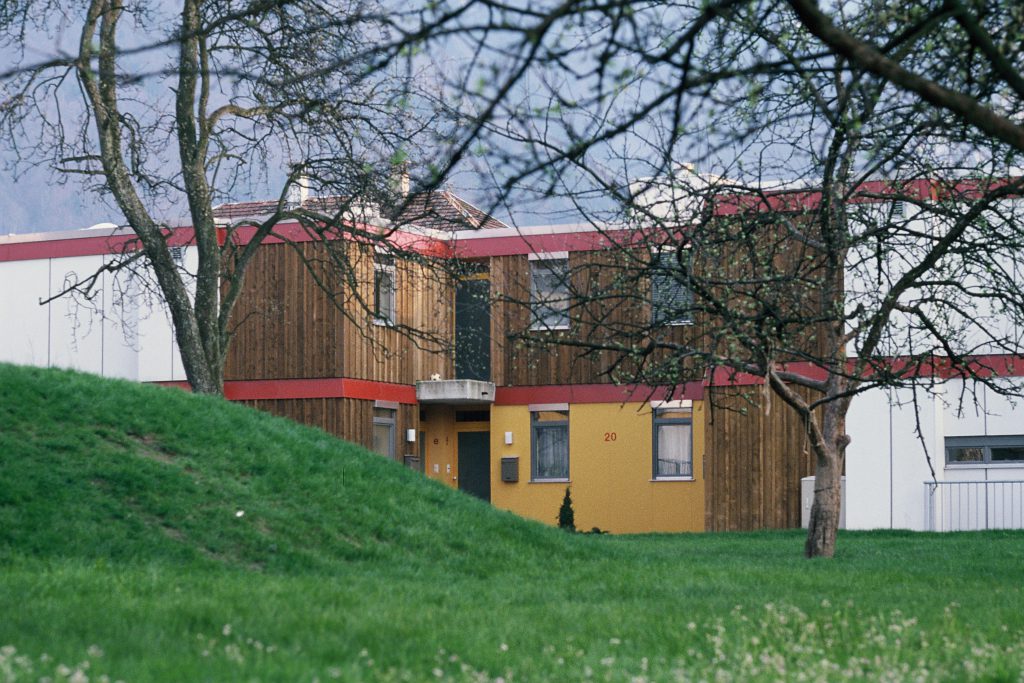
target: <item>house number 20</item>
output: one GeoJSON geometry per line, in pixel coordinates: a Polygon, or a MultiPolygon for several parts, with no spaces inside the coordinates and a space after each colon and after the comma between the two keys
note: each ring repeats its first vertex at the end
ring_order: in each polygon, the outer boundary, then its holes
{"type": "Polygon", "coordinates": [[[613,442],[617,440],[617,432],[604,432],[604,442],[613,442]]]}

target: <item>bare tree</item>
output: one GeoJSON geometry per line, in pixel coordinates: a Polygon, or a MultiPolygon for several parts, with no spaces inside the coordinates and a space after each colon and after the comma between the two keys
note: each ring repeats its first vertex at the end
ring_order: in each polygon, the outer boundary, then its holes
{"type": "MultiPolygon", "coordinates": [[[[463,163],[473,148],[487,148],[489,171],[503,181],[496,203],[529,192],[560,198],[604,233],[610,250],[563,274],[571,332],[519,331],[532,344],[570,345],[605,359],[605,371],[616,380],[674,384],[718,370],[752,375],[802,419],[817,463],[815,497],[805,550],[808,557],[833,555],[846,450],[845,416],[855,395],[879,386],[925,386],[953,373],[1011,391],[980,356],[1022,352],[1018,324],[1024,317],[1024,294],[1012,260],[1024,241],[1014,204],[1021,181],[1013,175],[1018,149],[985,127],[956,123],[885,75],[823,45],[786,3],[725,0],[712,3],[441,3],[425,22],[396,26],[404,44],[448,44],[453,35],[471,46],[470,56],[449,83],[466,126],[451,148],[448,164],[463,163]]],[[[936,50],[922,50],[917,38],[936,27],[926,16],[892,41],[887,53],[909,69],[937,72],[977,53],[957,50],[956,36],[939,30],[936,50]]],[[[879,42],[901,15],[885,14],[886,3],[865,3],[860,12],[834,18],[846,33],[879,42]]],[[[977,94],[996,92],[993,62],[957,70],[958,78],[986,81],[977,94]]],[[[529,292],[510,294],[523,306],[531,304],[529,292]]],[[[996,3],[1010,17],[1013,3],[996,3]]]]}
{"type": "Polygon", "coordinates": [[[913,94],[934,107],[949,112],[964,124],[975,128],[987,136],[1024,153],[1024,128],[1021,124],[1021,115],[1024,110],[1024,42],[1021,28],[1024,23],[1024,8],[1018,3],[1001,0],[945,0],[933,3],[915,3],[878,1],[865,3],[864,9],[871,15],[874,31],[839,21],[822,10],[816,0],[786,0],[803,26],[831,52],[913,94]],[[889,35],[879,36],[878,26],[894,27],[889,35]]]}
{"type": "MultiPolygon", "coordinates": [[[[63,178],[78,179],[113,202],[137,238],[136,251],[111,268],[144,266],[151,271],[169,310],[188,381],[196,392],[220,393],[234,310],[255,252],[283,219],[297,220],[324,245],[355,240],[422,260],[420,249],[396,246],[386,209],[404,201],[393,182],[394,168],[404,163],[424,125],[413,110],[409,80],[369,68],[361,53],[386,36],[375,3],[361,0],[309,0],[250,2],[183,0],[178,3],[153,3],[124,0],[84,0],[73,3],[23,0],[4,3],[0,16],[0,47],[17,58],[0,83],[0,124],[21,162],[48,164],[63,178]],[[190,282],[172,257],[170,228],[160,218],[186,205],[199,262],[190,282]],[[254,217],[218,221],[213,207],[262,185],[278,188],[277,199],[254,217]],[[296,202],[295,191],[306,188],[333,198],[325,205],[296,202]],[[53,44],[52,55],[39,62],[38,51],[53,44]]],[[[335,267],[350,271],[346,249],[328,249],[335,267]]],[[[71,288],[87,292],[94,279],[86,278],[71,288]]]]}

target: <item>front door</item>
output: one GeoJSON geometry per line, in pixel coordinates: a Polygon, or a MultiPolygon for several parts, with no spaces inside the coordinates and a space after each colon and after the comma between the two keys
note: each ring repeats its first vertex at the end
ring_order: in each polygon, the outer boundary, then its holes
{"type": "Polygon", "coordinates": [[[458,485],[459,489],[476,496],[486,501],[490,502],[489,432],[458,432],[458,485]]]}

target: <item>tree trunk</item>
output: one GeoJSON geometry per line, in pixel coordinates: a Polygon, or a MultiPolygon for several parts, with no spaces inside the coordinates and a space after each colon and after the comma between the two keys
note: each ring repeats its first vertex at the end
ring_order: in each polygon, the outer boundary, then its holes
{"type": "Polygon", "coordinates": [[[193,392],[201,394],[223,395],[223,369],[222,365],[208,361],[201,347],[187,350],[179,344],[179,349],[187,379],[193,392]]]}
{"type": "Polygon", "coordinates": [[[847,400],[836,400],[824,405],[820,433],[824,441],[814,448],[816,454],[815,489],[805,545],[805,556],[809,558],[820,557],[830,558],[834,555],[837,531],[840,523],[842,483],[846,448],[850,440],[845,431],[845,414],[848,404],[847,400]]]}
{"type": "Polygon", "coordinates": [[[841,488],[842,464],[839,458],[833,453],[824,457],[818,456],[815,475],[813,504],[811,510],[807,537],[805,545],[805,556],[809,558],[816,557],[833,557],[837,531],[839,524],[841,505],[841,488]]]}

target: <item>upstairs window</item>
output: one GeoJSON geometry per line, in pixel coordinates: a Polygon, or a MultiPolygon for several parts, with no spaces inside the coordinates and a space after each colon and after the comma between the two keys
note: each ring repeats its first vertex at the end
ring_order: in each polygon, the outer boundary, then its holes
{"type": "Polygon", "coordinates": [[[692,439],[692,414],[690,408],[656,408],[654,412],[653,479],[693,479],[692,439]]]}
{"type": "Polygon", "coordinates": [[[386,254],[376,254],[374,265],[374,323],[380,325],[394,325],[396,320],[396,302],[395,269],[393,256],[386,254]]]}
{"type": "Polygon", "coordinates": [[[567,253],[530,256],[531,296],[531,329],[540,330],[568,329],[570,296],[569,285],[569,267],[567,253]]]}
{"type": "MultiPolygon", "coordinates": [[[[681,325],[692,324],[693,295],[688,283],[688,277],[681,271],[675,248],[668,248],[652,253],[650,277],[651,285],[651,301],[652,321],[653,325],[681,325]]],[[[688,250],[682,256],[688,258],[688,250]]]]}

